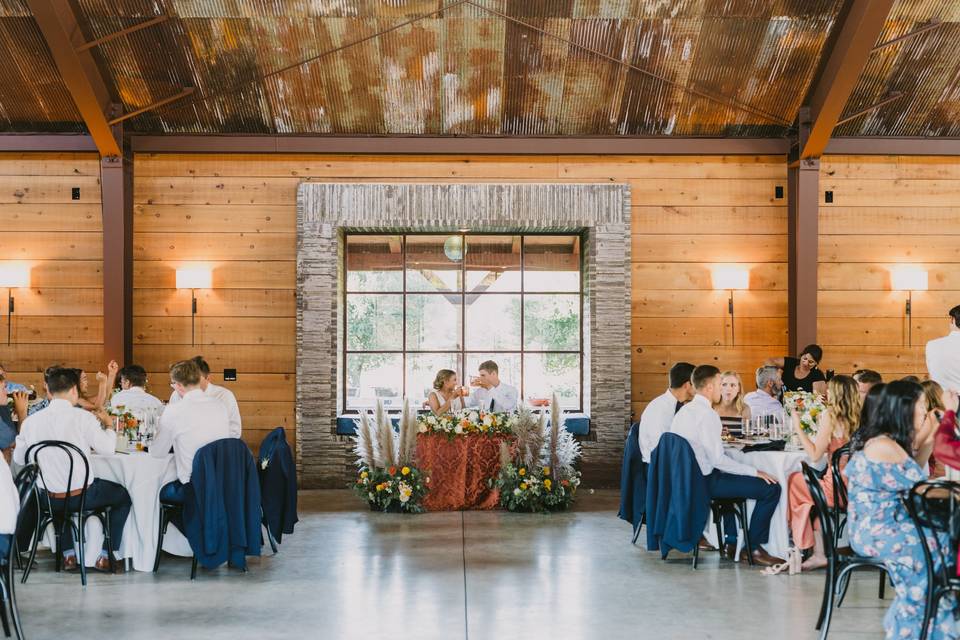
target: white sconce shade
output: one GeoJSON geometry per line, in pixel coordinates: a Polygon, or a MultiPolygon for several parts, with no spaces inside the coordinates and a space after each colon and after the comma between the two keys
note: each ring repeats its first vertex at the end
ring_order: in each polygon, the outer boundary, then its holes
{"type": "Polygon", "coordinates": [[[891,278],[892,289],[902,291],[924,291],[928,289],[928,273],[924,268],[904,265],[892,267],[890,272],[891,278]]]}
{"type": "Polygon", "coordinates": [[[30,286],[30,268],[27,264],[12,262],[0,262],[0,288],[25,288],[30,286]]]}
{"type": "Polygon", "coordinates": [[[176,288],[181,289],[208,289],[212,288],[212,270],[204,267],[188,267],[176,269],[176,288]]]}
{"type": "Polygon", "coordinates": [[[716,265],[712,267],[712,276],[713,288],[719,290],[744,290],[749,289],[749,270],[743,267],[727,265],[716,265]]]}

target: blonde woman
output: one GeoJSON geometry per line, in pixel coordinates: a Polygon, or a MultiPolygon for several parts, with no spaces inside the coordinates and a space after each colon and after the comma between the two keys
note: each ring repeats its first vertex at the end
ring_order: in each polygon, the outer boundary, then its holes
{"type": "MultiPolygon", "coordinates": [[[[830,462],[834,452],[848,443],[859,425],[861,401],[856,380],[849,376],[836,375],[827,384],[826,410],[819,418],[817,435],[813,439],[802,430],[798,414],[793,414],[793,427],[810,461],[815,464],[826,457],[827,466],[825,474],[820,483],[829,506],[834,504],[832,468],[830,462]]],[[[813,501],[802,473],[797,472],[790,476],[788,484],[789,519],[795,545],[802,550],[813,548],[813,553],[801,566],[801,570],[813,570],[827,565],[820,523],[811,524],[810,513],[813,506],[813,501]]]]}
{"type": "Polygon", "coordinates": [[[447,369],[441,369],[436,375],[433,385],[433,389],[428,398],[429,407],[436,416],[461,411],[464,407],[463,397],[469,395],[469,390],[459,385],[458,376],[454,371],[447,369]]]}
{"type": "Polygon", "coordinates": [[[738,437],[742,435],[743,420],[749,421],[751,417],[750,407],[743,402],[744,394],[742,380],[738,373],[731,371],[727,371],[721,374],[721,394],[720,401],[714,404],[713,408],[719,415],[725,431],[731,435],[738,437]]]}

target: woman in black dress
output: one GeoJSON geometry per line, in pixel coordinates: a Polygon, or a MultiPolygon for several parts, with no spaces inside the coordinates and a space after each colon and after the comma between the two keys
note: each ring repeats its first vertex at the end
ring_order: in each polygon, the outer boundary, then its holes
{"type": "Polygon", "coordinates": [[[765,364],[781,367],[782,371],[783,390],[787,392],[794,391],[802,391],[824,393],[826,379],[823,373],[818,367],[823,355],[822,348],[814,343],[804,348],[796,358],[792,357],[772,358],[765,364]]]}

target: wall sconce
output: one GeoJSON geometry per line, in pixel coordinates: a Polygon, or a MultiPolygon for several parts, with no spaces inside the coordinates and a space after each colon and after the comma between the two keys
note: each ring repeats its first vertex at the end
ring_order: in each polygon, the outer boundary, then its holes
{"type": "Polygon", "coordinates": [[[12,318],[15,308],[15,301],[12,292],[13,288],[25,288],[30,286],[30,268],[27,264],[19,263],[0,263],[0,288],[5,287],[8,289],[7,322],[7,345],[11,345],[12,318]]]}
{"type": "Polygon", "coordinates": [[[891,269],[891,282],[893,290],[904,291],[908,291],[908,295],[905,305],[905,310],[908,326],[908,346],[912,346],[912,295],[913,291],[924,291],[928,289],[928,273],[924,268],[908,265],[896,266],[891,269]]]}
{"type": "Polygon", "coordinates": [[[734,290],[747,290],[749,287],[749,270],[742,267],[730,265],[717,265],[712,268],[712,276],[713,288],[716,290],[729,290],[728,307],[728,311],[731,321],[731,343],[735,347],[735,337],[734,290]]]}
{"type": "Polygon", "coordinates": [[[196,289],[208,289],[212,288],[212,273],[211,269],[203,267],[184,267],[176,270],[176,289],[191,289],[191,345],[195,345],[195,320],[197,313],[197,300],[195,294],[196,289]]]}

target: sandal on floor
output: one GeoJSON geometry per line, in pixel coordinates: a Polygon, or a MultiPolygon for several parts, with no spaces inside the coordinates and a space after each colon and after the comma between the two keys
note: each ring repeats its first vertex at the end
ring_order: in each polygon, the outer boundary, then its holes
{"type": "Polygon", "coordinates": [[[789,560],[780,564],[764,568],[761,573],[765,575],[772,576],[777,575],[785,571],[791,570],[791,563],[789,560]]]}

